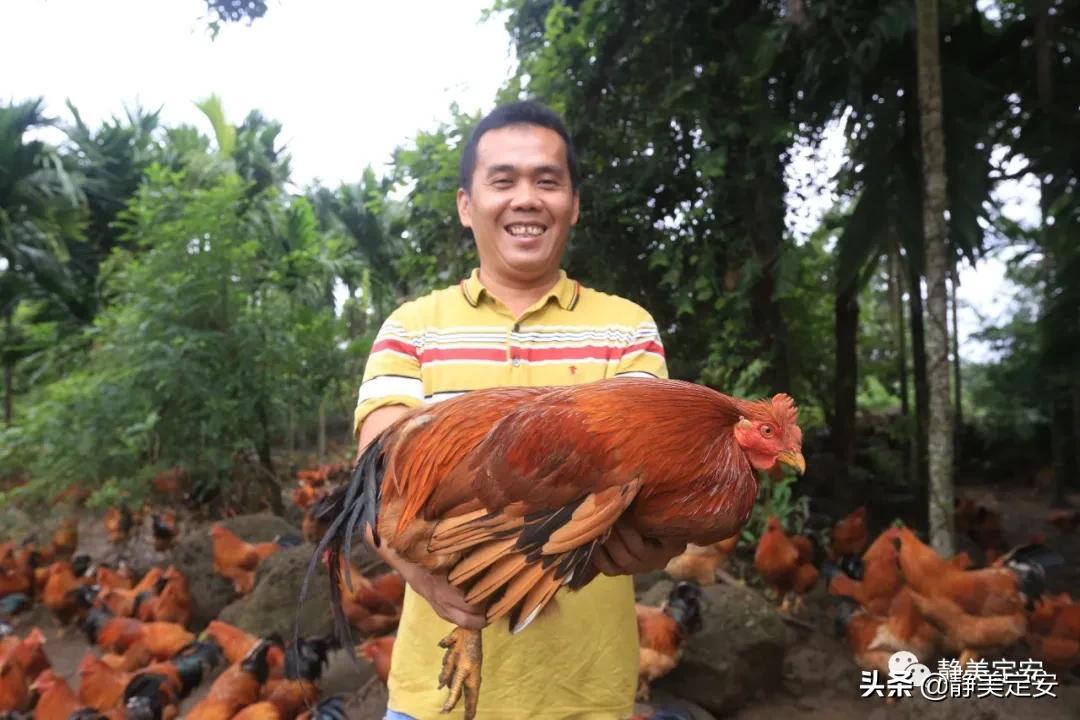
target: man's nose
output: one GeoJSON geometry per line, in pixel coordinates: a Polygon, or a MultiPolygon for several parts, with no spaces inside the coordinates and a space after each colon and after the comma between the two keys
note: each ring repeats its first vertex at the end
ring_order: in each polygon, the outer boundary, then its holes
{"type": "Polygon", "coordinates": [[[533,183],[526,181],[517,184],[512,201],[513,209],[518,210],[532,210],[539,209],[540,205],[538,193],[533,183]]]}

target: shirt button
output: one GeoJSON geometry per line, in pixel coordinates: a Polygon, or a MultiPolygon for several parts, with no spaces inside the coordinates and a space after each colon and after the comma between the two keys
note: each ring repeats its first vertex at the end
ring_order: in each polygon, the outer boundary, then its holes
{"type": "Polygon", "coordinates": [[[516,357],[512,359],[512,366],[517,367],[520,365],[520,359],[516,357]]]}

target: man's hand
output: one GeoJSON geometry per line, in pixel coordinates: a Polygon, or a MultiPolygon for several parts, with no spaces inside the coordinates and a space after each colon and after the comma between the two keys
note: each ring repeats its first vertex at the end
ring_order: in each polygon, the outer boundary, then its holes
{"type": "Polygon", "coordinates": [[[660,540],[646,537],[622,523],[616,522],[608,539],[593,555],[593,564],[602,573],[609,576],[643,573],[663,569],[671,559],[685,551],[687,543],[665,539],[660,540]]]}
{"type": "MultiPolygon", "coordinates": [[[[421,566],[408,561],[384,545],[375,549],[382,559],[401,574],[403,578],[414,591],[426,600],[441,618],[459,627],[467,629],[482,629],[487,623],[483,609],[466,602],[464,592],[452,585],[443,577],[434,575],[421,566]]],[[[372,531],[368,528],[365,534],[368,544],[374,547],[372,531]]]]}

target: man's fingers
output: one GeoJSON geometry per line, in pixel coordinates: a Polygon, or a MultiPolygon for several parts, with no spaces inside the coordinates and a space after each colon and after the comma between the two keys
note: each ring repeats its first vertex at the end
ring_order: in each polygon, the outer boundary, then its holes
{"type": "Polygon", "coordinates": [[[603,574],[609,576],[615,576],[620,574],[612,561],[612,559],[603,546],[595,548],[592,559],[593,565],[603,574]]]}
{"type": "Polygon", "coordinates": [[[617,534],[629,556],[636,560],[642,560],[648,551],[643,537],[637,532],[621,524],[616,524],[614,530],[617,534]]]}

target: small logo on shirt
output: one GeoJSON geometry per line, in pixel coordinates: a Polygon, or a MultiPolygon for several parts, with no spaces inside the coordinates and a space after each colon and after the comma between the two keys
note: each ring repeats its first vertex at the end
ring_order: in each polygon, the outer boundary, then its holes
{"type": "Polygon", "coordinates": [[[569,367],[569,371],[571,375],[576,375],[577,370],[577,366],[572,365],[570,366],[569,367]]]}

